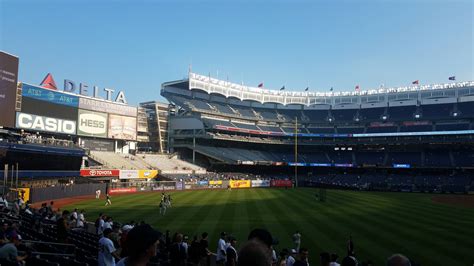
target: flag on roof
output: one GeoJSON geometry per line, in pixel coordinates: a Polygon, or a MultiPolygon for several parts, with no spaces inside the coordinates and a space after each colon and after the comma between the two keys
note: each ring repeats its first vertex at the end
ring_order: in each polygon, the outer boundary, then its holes
{"type": "Polygon", "coordinates": [[[285,86],[284,86],[280,88],[280,91],[285,90],[285,86]]]}
{"type": "Polygon", "coordinates": [[[306,87],[305,91],[308,91],[309,89],[309,87],[306,87]]]}
{"type": "Polygon", "coordinates": [[[450,76],[449,79],[450,80],[454,81],[455,79],[456,81],[455,76],[450,76]]]}
{"type": "Polygon", "coordinates": [[[263,83],[259,83],[261,84],[258,84],[258,88],[263,88],[264,84],[263,83]]]}
{"type": "Polygon", "coordinates": [[[414,84],[418,85],[419,84],[419,80],[416,80],[411,83],[413,84],[416,85],[414,84]]]}
{"type": "Polygon", "coordinates": [[[331,93],[333,91],[333,87],[331,87],[330,89],[331,93]]]}
{"type": "Polygon", "coordinates": [[[40,85],[41,86],[45,88],[53,90],[57,90],[57,87],[55,82],[51,74],[52,73],[48,73],[43,80],[40,85]]]}
{"type": "Polygon", "coordinates": [[[359,91],[360,90],[360,86],[358,85],[355,86],[355,91],[359,91]]]}

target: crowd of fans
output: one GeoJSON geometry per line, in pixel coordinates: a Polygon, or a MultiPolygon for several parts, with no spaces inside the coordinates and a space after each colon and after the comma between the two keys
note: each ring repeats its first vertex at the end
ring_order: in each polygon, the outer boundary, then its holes
{"type": "MultiPolygon", "coordinates": [[[[224,265],[307,266],[311,265],[332,266],[373,265],[372,261],[359,261],[356,256],[354,243],[351,237],[347,243],[347,253],[340,258],[337,254],[326,252],[317,253],[301,245],[303,237],[297,230],[291,237],[293,245],[277,251],[278,240],[266,229],[253,229],[246,239],[237,239],[233,235],[221,232],[216,249],[209,241],[209,234],[205,231],[199,236],[189,236],[180,232],[172,234],[169,230],[162,234],[144,221],[138,222],[132,221],[122,224],[114,221],[112,217],[101,213],[93,223],[87,223],[84,210],[75,209],[71,211],[56,209],[53,201],[43,204],[38,208],[32,208],[29,203],[19,199],[13,202],[13,208],[1,197],[0,202],[0,209],[3,219],[3,225],[0,229],[0,265],[18,265],[24,262],[28,265],[64,265],[60,262],[71,260],[72,265],[169,265],[173,266],[224,265]],[[47,243],[53,242],[59,245],[72,246],[87,258],[87,263],[78,257],[63,258],[65,252],[57,252],[57,258],[50,258],[56,254],[49,252],[36,252],[30,242],[33,234],[47,243]],[[88,258],[84,246],[88,246],[89,254],[94,258],[88,258]],[[49,260],[41,259],[44,254],[50,255],[49,260]],[[93,226],[96,233],[89,233],[93,226]],[[24,241],[23,232],[28,237],[24,241]],[[77,239],[84,240],[89,243],[83,243],[77,239]],[[238,242],[242,243],[238,249],[238,242]]],[[[396,254],[387,259],[387,265],[413,265],[404,255],[396,254]]]]}

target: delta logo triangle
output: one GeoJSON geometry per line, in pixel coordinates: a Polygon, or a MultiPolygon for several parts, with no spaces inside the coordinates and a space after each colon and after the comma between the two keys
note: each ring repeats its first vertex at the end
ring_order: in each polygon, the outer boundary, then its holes
{"type": "Polygon", "coordinates": [[[40,86],[41,86],[45,88],[53,90],[57,90],[57,87],[55,82],[53,78],[51,73],[48,73],[41,83],[40,86]]]}

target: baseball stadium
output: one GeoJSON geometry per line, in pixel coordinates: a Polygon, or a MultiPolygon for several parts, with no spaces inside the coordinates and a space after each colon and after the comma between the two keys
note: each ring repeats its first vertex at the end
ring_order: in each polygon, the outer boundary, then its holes
{"type": "Polygon", "coordinates": [[[0,0],[0,266],[469,266],[474,265],[474,4],[473,0],[435,1],[313,0],[218,1],[122,0],[106,1],[0,0]]]}

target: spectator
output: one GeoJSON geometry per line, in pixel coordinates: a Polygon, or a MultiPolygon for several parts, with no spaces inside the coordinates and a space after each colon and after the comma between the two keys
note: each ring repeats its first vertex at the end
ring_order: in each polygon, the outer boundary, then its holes
{"type": "Polygon", "coordinates": [[[224,265],[226,260],[226,242],[225,240],[226,236],[226,232],[221,232],[220,238],[218,241],[216,253],[216,265],[224,265]]]}
{"type": "Polygon", "coordinates": [[[21,244],[22,237],[19,235],[13,232],[10,236],[9,238],[10,242],[3,245],[0,249],[0,259],[5,261],[14,265],[17,265],[18,263],[22,263],[27,256],[18,256],[18,251],[17,247],[21,244]]]}
{"type": "Polygon", "coordinates": [[[327,252],[324,252],[320,253],[320,265],[323,266],[330,266],[331,258],[330,254],[327,252]]]}
{"type": "Polygon", "coordinates": [[[198,240],[198,236],[194,236],[193,240],[188,250],[188,263],[192,265],[198,265],[200,260],[200,254],[201,250],[200,243],[198,240]]]}
{"type": "Polygon", "coordinates": [[[170,264],[173,266],[182,266],[186,265],[186,255],[185,250],[182,243],[183,239],[183,235],[181,233],[177,233],[174,238],[174,242],[171,246],[169,251],[170,253],[170,264]]]}
{"type": "Polygon", "coordinates": [[[357,259],[353,256],[346,256],[341,262],[341,266],[357,266],[358,264],[358,263],[357,259]]]}
{"type": "Polygon", "coordinates": [[[308,257],[309,254],[308,249],[304,248],[300,248],[299,254],[298,258],[293,265],[296,266],[309,266],[308,257]]]}
{"type": "Polygon", "coordinates": [[[226,265],[229,266],[237,266],[238,256],[236,249],[235,250],[237,241],[236,238],[232,237],[229,237],[229,239],[230,245],[227,247],[226,252],[227,255],[226,260],[226,265]]]}
{"type": "Polygon", "coordinates": [[[125,266],[146,265],[151,258],[156,256],[156,251],[160,243],[161,233],[155,230],[148,225],[140,225],[135,227],[128,232],[127,239],[125,243],[126,248],[129,252],[129,255],[118,262],[117,266],[125,266]]]}
{"type": "Polygon", "coordinates": [[[288,257],[287,261],[286,266],[293,266],[296,260],[297,253],[296,249],[291,249],[291,253],[288,257]]]}
{"type": "Polygon", "coordinates": [[[246,266],[250,265],[255,266],[272,266],[272,261],[271,254],[268,248],[263,242],[256,239],[252,239],[245,244],[240,250],[238,254],[238,258],[237,265],[240,266],[246,266]]]}
{"type": "Polygon", "coordinates": [[[124,225],[121,230],[120,240],[119,241],[121,249],[120,257],[127,257],[128,255],[128,250],[126,249],[126,245],[125,245],[129,231],[134,228],[133,227],[132,225],[124,225]]]}
{"type": "Polygon", "coordinates": [[[78,217],[76,227],[80,228],[84,228],[85,224],[85,214],[84,216],[85,211],[82,209],[79,214],[78,217]]]}
{"type": "Polygon", "coordinates": [[[105,224],[104,220],[104,217],[106,217],[102,214],[104,213],[100,213],[98,218],[96,220],[95,224],[97,235],[102,236],[103,232],[104,222],[105,224]]]}
{"type": "Polygon", "coordinates": [[[68,243],[68,231],[69,229],[68,218],[70,214],[71,213],[67,210],[65,210],[62,212],[62,216],[56,221],[57,229],[57,238],[59,242],[64,243],[68,243]]]}
{"type": "Polygon", "coordinates": [[[299,250],[301,242],[301,233],[300,235],[299,231],[296,231],[292,238],[293,238],[293,242],[295,246],[296,251],[299,252],[299,250]]]}
{"type": "Polygon", "coordinates": [[[200,243],[200,255],[201,259],[200,261],[200,265],[207,266],[211,265],[210,264],[210,256],[212,253],[209,249],[208,237],[208,233],[207,232],[203,232],[205,233],[202,233],[200,243]]]}
{"type": "Polygon", "coordinates": [[[108,228],[103,231],[103,235],[99,240],[98,266],[115,266],[115,259],[120,259],[119,255],[117,253],[112,241],[109,238],[113,230],[108,228]]]}
{"type": "Polygon", "coordinates": [[[279,266],[285,266],[287,265],[287,261],[289,253],[290,252],[286,249],[284,249],[280,252],[279,257],[279,259],[276,265],[279,266]]]}
{"type": "Polygon", "coordinates": [[[410,260],[405,256],[401,254],[394,254],[387,259],[387,266],[411,266],[410,260]]]}
{"type": "Polygon", "coordinates": [[[330,266],[341,266],[339,265],[341,264],[337,263],[338,255],[334,253],[332,254],[331,255],[331,261],[330,266]]]}

